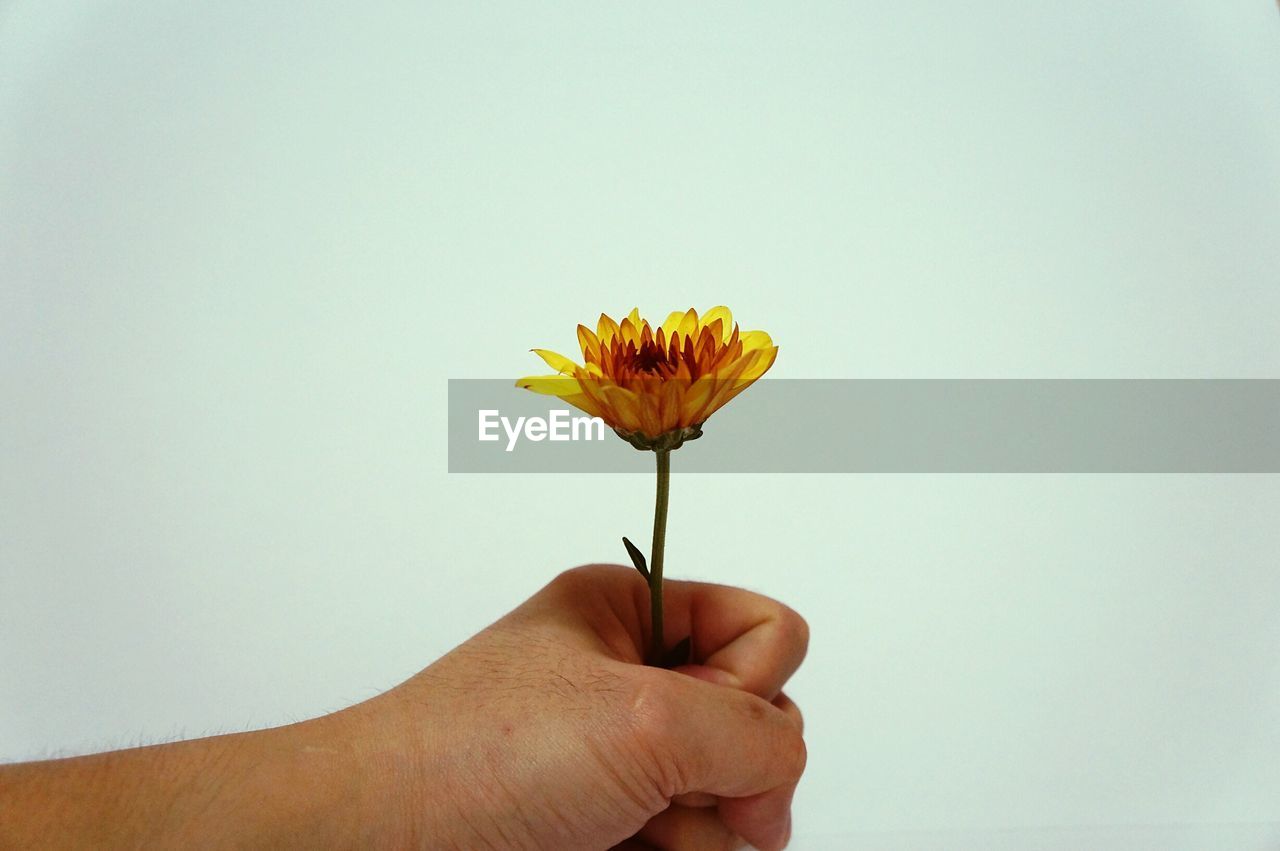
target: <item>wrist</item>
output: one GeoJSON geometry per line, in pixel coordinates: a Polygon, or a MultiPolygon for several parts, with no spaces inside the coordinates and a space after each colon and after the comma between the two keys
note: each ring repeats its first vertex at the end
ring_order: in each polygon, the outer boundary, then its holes
{"type": "Polygon", "coordinates": [[[495,824],[496,814],[510,809],[488,782],[487,772],[477,767],[489,760],[488,748],[475,742],[457,742],[452,737],[471,720],[451,707],[447,696],[411,681],[351,708],[316,720],[317,725],[332,727],[326,738],[337,737],[346,742],[360,791],[350,812],[365,825],[376,825],[378,832],[365,834],[361,843],[370,847],[421,847],[461,849],[512,845],[511,832],[495,824]]]}
{"type": "Polygon", "coordinates": [[[415,847],[417,817],[412,807],[415,797],[412,750],[407,737],[398,735],[395,722],[380,711],[368,711],[365,703],[342,711],[268,732],[280,734],[280,741],[273,744],[274,755],[267,761],[276,766],[262,778],[264,795],[287,789],[278,802],[287,822],[293,820],[293,837],[311,837],[314,847],[415,847]]]}

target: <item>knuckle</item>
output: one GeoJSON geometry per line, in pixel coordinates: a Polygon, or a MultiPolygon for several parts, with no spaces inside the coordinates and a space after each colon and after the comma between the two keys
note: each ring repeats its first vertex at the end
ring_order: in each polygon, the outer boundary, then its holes
{"type": "Polygon", "coordinates": [[[619,570],[618,566],[594,563],[576,566],[563,571],[553,578],[549,584],[551,588],[570,593],[599,585],[603,579],[610,578],[619,570]]]}
{"type": "Polygon", "coordinates": [[[629,716],[632,734],[640,741],[649,742],[657,742],[662,741],[675,718],[673,702],[667,688],[654,678],[646,676],[632,677],[625,706],[629,716]]]}
{"type": "Polygon", "coordinates": [[[674,746],[671,732],[679,722],[678,707],[666,685],[654,677],[645,676],[633,678],[625,707],[628,718],[626,748],[638,761],[656,792],[667,801],[687,788],[686,755],[678,753],[674,746]]]}
{"type": "Polygon", "coordinates": [[[592,580],[596,572],[597,565],[587,564],[577,566],[564,570],[553,579],[551,584],[560,587],[577,587],[592,580]]]}

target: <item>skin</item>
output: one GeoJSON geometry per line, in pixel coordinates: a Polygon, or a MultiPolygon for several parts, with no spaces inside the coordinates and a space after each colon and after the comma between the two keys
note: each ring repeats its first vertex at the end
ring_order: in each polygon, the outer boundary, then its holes
{"type": "Polygon", "coordinates": [[[694,664],[672,672],[643,666],[648,599],[643,579],[630,568],[599,565],[566,571],[518,608],[402,684],[370,700],[333,714],[284,727],[66,759],[0,767],[0,847],[104,848],[385,847],[468,849],[723,849],[750,843],[764,851],[783,848],[790,837],[790,801],[807,759],[799,710],[780,690],[804,658],[809,633],[803,619],[782,604],[742,589],[692,582],[666,583],[668,641],[692,634],[694,664]]]}

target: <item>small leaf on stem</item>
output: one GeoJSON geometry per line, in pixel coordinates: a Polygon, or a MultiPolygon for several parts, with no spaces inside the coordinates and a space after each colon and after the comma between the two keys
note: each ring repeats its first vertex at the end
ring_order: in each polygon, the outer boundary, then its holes
{"type": "Polygon", "coordinates": [[[641,552],[625,535],[622,539],[625,546],[634,566],[643,577],[648,580],[650,576],[645,556],[641,552]]]}

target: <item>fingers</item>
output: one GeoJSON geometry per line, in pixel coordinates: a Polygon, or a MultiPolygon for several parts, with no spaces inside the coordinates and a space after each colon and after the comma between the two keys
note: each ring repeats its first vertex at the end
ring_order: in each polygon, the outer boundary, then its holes
{"type": "MultiPolygon", "coordinates": [[[[779,786],[757,795],[737,798],[721,798],[718,805],[718,817],[729,831],[750,838],[755,847],[764,851],[772,851],[783,848],[789,842],[791,831],[791,807],[798,780],[779,786]]],[[[797,705],[784,695],[779,695],[772,703],[787,714],[799,729],[803,730],[803,720],[797,705]]]]}
{"type": "Polygon", "coordinates": [[[771,701],[804,660],[808,644],[808,626],[800,615],[779,602],[743,589],[705,583],[672,582],[668,596],[673,607],[687,611],[690,632],[693,637],[693,659],[701,660],[706,667],[726,672],[736,683],[736,687],[771,701]]]}
{"type": "MultiPolygon", "coordinates": [[[[750,591],[716,584],[668,580],[664,584],[665,633],[668,645],[690,634],[693,640],[693,658],[703,665],[728,675],[718,681],[771,701],[802,662],[808,646],[808,627],[802,617],[781,603],[750,591]]],[[[642,578],[632,569],[614,565],[591,565],[564,572],[530,603],[541,607],[542,615],[564,621],[567,633],[574,634],[581,645],[604,651],[621,661],[640,662],[648,643],[649,616],[648,589],[642,578]]]]}
{"type": "MultiPolygon", "coordinates": [[[[691,808],[697,808],[716,807],[721,800],[718,796],[704,792],[691,792],[679,795],[672,799],[673,804],[691,808]]],[[[791,718],[803,735],[803,716],[798,706],[785,694],[779,694],[771,703],[785,712],[791,718]]],[[[792,784],[788,796],[788,804],[794,792],[795,784],[792,784]]]]}
{"type": "Polygon", "coordinates": [[[627,739],[652,770],[650,777],[665,798],[694,806],[672,806],[635,840],[666,849],[685,847],[718,847],[739,837],[765,851],[783,848],[790,834],[790,804],[806,760],[799,709],[780,690],[804,659],[809,631],[801,616],[777,601],[741,589],[704,583],[673,581],[665,583],[666,644],[691,635],[695,662],[675,672],[639,666],[648,644],[649,604],[647,585],[635,571],[618,566],[594,565],[565,572],[506,619],[512,626],[531,627],[544,637],[614,661],[630,693],[621,717],[629,718],[627,739]]]}
{"type": "Polygon", "coordinates": [[[746,846],[746,840],[728,828],[714,809],[695,809],[673,805],[650,820],[640,832],[638,838],[666,851],[736,851],[746,846]]]}
{"type": "Polygon", "coordinates": [[[631,711],[642,740],[649,742],[668,779],[667,797],[698,791],[727,797],[750,797],[799,780],[807,758],[799,724],[791,713],[749,693],[718,686],[669,671],[645,668],[645,683],[631,711]]]}

